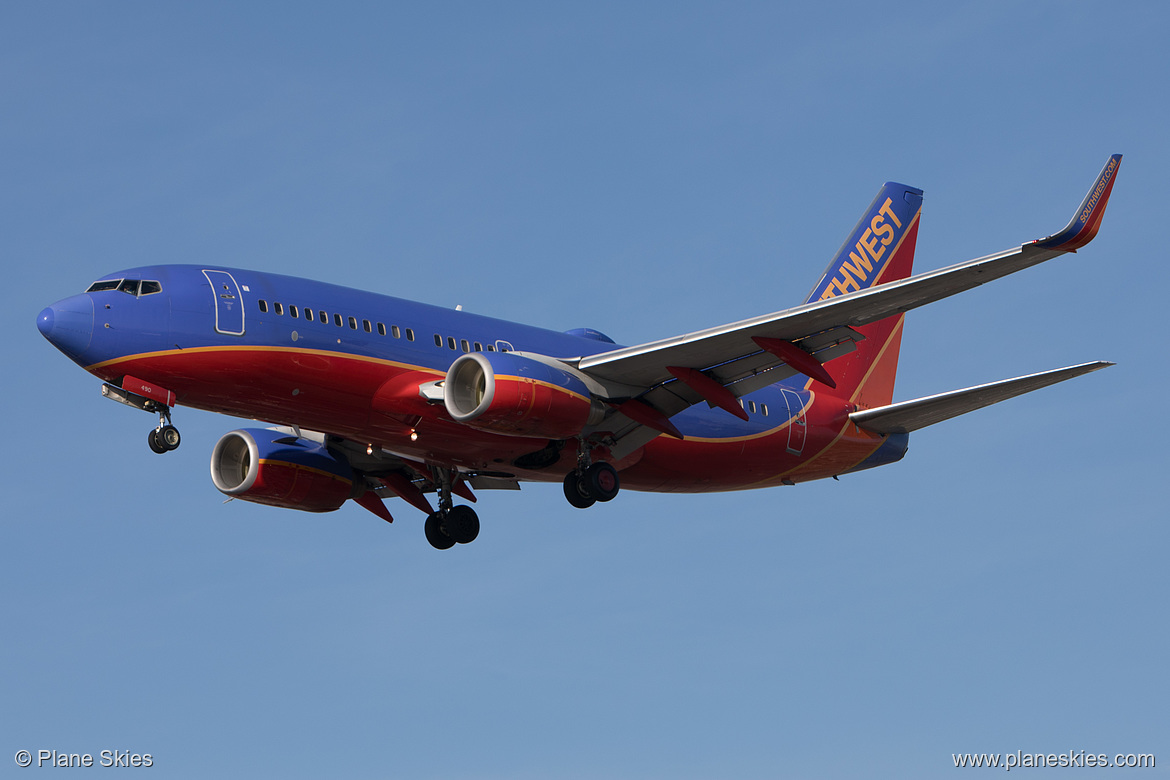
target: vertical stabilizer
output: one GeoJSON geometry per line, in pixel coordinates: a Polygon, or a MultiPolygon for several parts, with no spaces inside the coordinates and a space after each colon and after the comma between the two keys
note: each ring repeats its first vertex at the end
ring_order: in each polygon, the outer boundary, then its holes
{"type": "MultiPolygon", "coordinates": [[[[923,194],[921,190],[887,181],[831,262],[806,302],[838,297],[883,283],[904,279],[911,276],[923,194]]],[[[837,393],[850,402],[865,408],[888,404],[892,401],[904,316],[900,314],[855,329],[865,336],[854,352],[831,362],[826,367],[837,382],[837,393]]]]}

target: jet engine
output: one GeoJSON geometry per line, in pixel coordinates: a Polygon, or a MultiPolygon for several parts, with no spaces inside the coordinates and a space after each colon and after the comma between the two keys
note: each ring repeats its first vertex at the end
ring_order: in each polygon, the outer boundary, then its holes
{"type": "Polygon", "coordinates": [[[447,373],[443,387],[445,408],[452,419],[477,429],[505,435],[563,439],[578,435],[586,425],[599,423],[605,414],[605,405],[592,399],[588,388],[577,375],[533,359],[505,352],[463,354],[454,361],[447,373]]]}
{"type": "Polygon", "coordinates": [[[213,450],[210,467],[212,479],[217,489],[229,496],[257,503],[312,512],[334,511],[355,494],[359,482],[347,463],[334,457],[321,444],[277,431],[261,429],[239,429],[223,435],[213,450]]]}

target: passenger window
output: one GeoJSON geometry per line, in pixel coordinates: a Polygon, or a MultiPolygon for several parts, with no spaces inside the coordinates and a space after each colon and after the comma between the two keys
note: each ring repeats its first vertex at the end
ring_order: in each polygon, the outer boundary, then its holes
{"type": "Polygon", "coordinates": [[[294,318],[298,318],[298,307],[294,305],[290,305],[289,309],[290,315],[294,318]]]}
{"type": "Polygon", "coordinates": [[[266,300],[260,299],[258,302],[258,306],[261,313],[267,313],[268,309],[268,305],[266,300]]]}
{"type": "Polygon", "coordinates": [[[460,345],[463,352],[465,353],[470,352],[469,343],[466,339],[460,340],[460,345]]]}
{"type": "Polygon", "coordinates": [[[351,329],[356,330],[357,328],[357,321],[353,316],[348,317],[348,322],[351,329]]]}
{"type": "Polygon", "coordinates": [[[756,403],[753,401],[749,401],[749,412],[754,414],[757,410],[756,403]]]}
{"type": "Polygon", "coordinates": [[[310,308],[305,308],[304,311],[306,320],[312,321],[315,319],[313,310],[310,308]]]}
{"type": "Polygon", "coordinates": [[[449,349],[454,350],[456,349],[456,343],[454,337],[448,337],[447,341],[449,349]]]}
{"type": "Polygon", "coordinates": [[[372,327],[371,322],[367,319],[363,319],[363,325],[364,331],[368,333],[372,332],[372,327]]]}
{"type": "Polygon", "coordinates": [[[766,404],[762,403],[761,402],[760,407],[761,411],[764,417],[768,416],[768,409],[766,404]]]}
{"type": "Polygon", "coordinates": [[[474,351],[479,352],[483,351],[483,348],[481,343],[477,341],[473,343],[473,345],[474,351]]]}
{"type": "Polygon", "coordinates": [[[334,313],[334,322],[337,327],[342,327],[344,323],[343,322],[343,317],[338,313],[334,313]]]}
{"type": "Polygon", "coordinates": [[[443,343],[442,338],[437,332],[434,336],[435,345],[441,348],[443,343]]]}
{"type": "Polygon", "coordinates": [[[415,335],[413,329],[408,328],[405,330],[406,336],[408,341],[415,341],[415,335]]]}
{"type": "Polygon", "coordinates": [[[283,310],[283,306],[280,302],[276,302],[272,305],[274,305],[274,310],[277,315],[283,315],[284,311],[283,310]]]}
{"type": "Polygon", "coordinates": [[[377,329],[380,336],[387,336],[386,328],[384,324],[378,321],[377,325],[377,329]]]}
{"type": "Polygon", "coordinates": [[[117,289],[133,296],[138,296],[139,280],[123,280],[117,289]]]}
{"type": "Polygon", "coordinates": [[[400,329],[398,325],[392,325],[391,330],[392,336],[397,339],[401,337],[400,329]]]}
{"type": "Polygon", "coordinates": [[[486,351],[490,352],[494,352],[495,350],[495,346],[491,344],[487,344],[489,345],[486,345],[486,351]]]}
{"type": "Polygon", "coordinates": [[[319,321],[323,324],[328,324],[328,314],[323,310],[319,310],[319,321]]]}

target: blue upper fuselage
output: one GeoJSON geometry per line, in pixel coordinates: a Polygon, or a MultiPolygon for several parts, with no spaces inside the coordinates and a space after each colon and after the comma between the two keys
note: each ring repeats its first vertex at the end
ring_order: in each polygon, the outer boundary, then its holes
{"type": "Polygon", "coordinates": [[[556,357],[575,357],[616,348],[603,338],[562,333],[350,288],[283,275],[235,269],[185,265],[164,265],[128,269],[103,276],[91,289],[104,281],[157,281],[158,292],[141,293],[113,288],[82,293],[56,303],[42,311],[37,323],[45,337],[83,367],[134,354],[178,348],[264,344],[316,348],[387,359],[401,360],[444,371],[453,358],[446,339],[454,338],[458,353],[464,339],[497,349],[534,351],[556,357]],[[238,289],[213,290],[208,273],[221,274],[238,289]],[[235,311],[216,310],[228,296],[235,311]],[[442,336],[443,348],[436,347],[435,334],[442,336]],[[378,323],[385,327],[386,335],[379,334],[378,323]],[[227,323],[225,315],[239,318],[227,323]],[[391,335],[397,325],[400,337],[391,335]],[[406,338],[408,328],[415,338],[406,338]]]}
{"type": "MultiPolygon", "coordinates": [[[[445,372],[457,356],[469,351],[514,351],[535,353],[556,358],[574,358],[608,351],[619,347],[598,332],[585,329],[564,333],[331,284],[265,272],[189,265],[160,265],[130,269],[106,275],[84,292],[54,303],[39,314],[38,327],[51,343],[88,371],[125,357],[189,348],[262,346],[341,353],[445,372]]],[[[777,427],[791,416],[783,393],[775,385],[745,396],[748,422],[699,404],[675,416],[672,421],[688,436],[719,438],[751,435],[777,427]]],[[[799,395],[801,406],[808,399],[803,376],[782,384],[799,395]]]]}

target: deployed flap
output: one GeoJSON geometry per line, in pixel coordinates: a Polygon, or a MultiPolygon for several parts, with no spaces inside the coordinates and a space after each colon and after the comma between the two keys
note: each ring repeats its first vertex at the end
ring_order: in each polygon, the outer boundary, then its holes
{"type": "Polygon", "coordinates": [[[879,434],[906,433],[1054,384],[1113,365],[1109,362],[1097,361],[1001,381],[885,406],[851,413],[849,419],[860,427],[879,434]]]}

